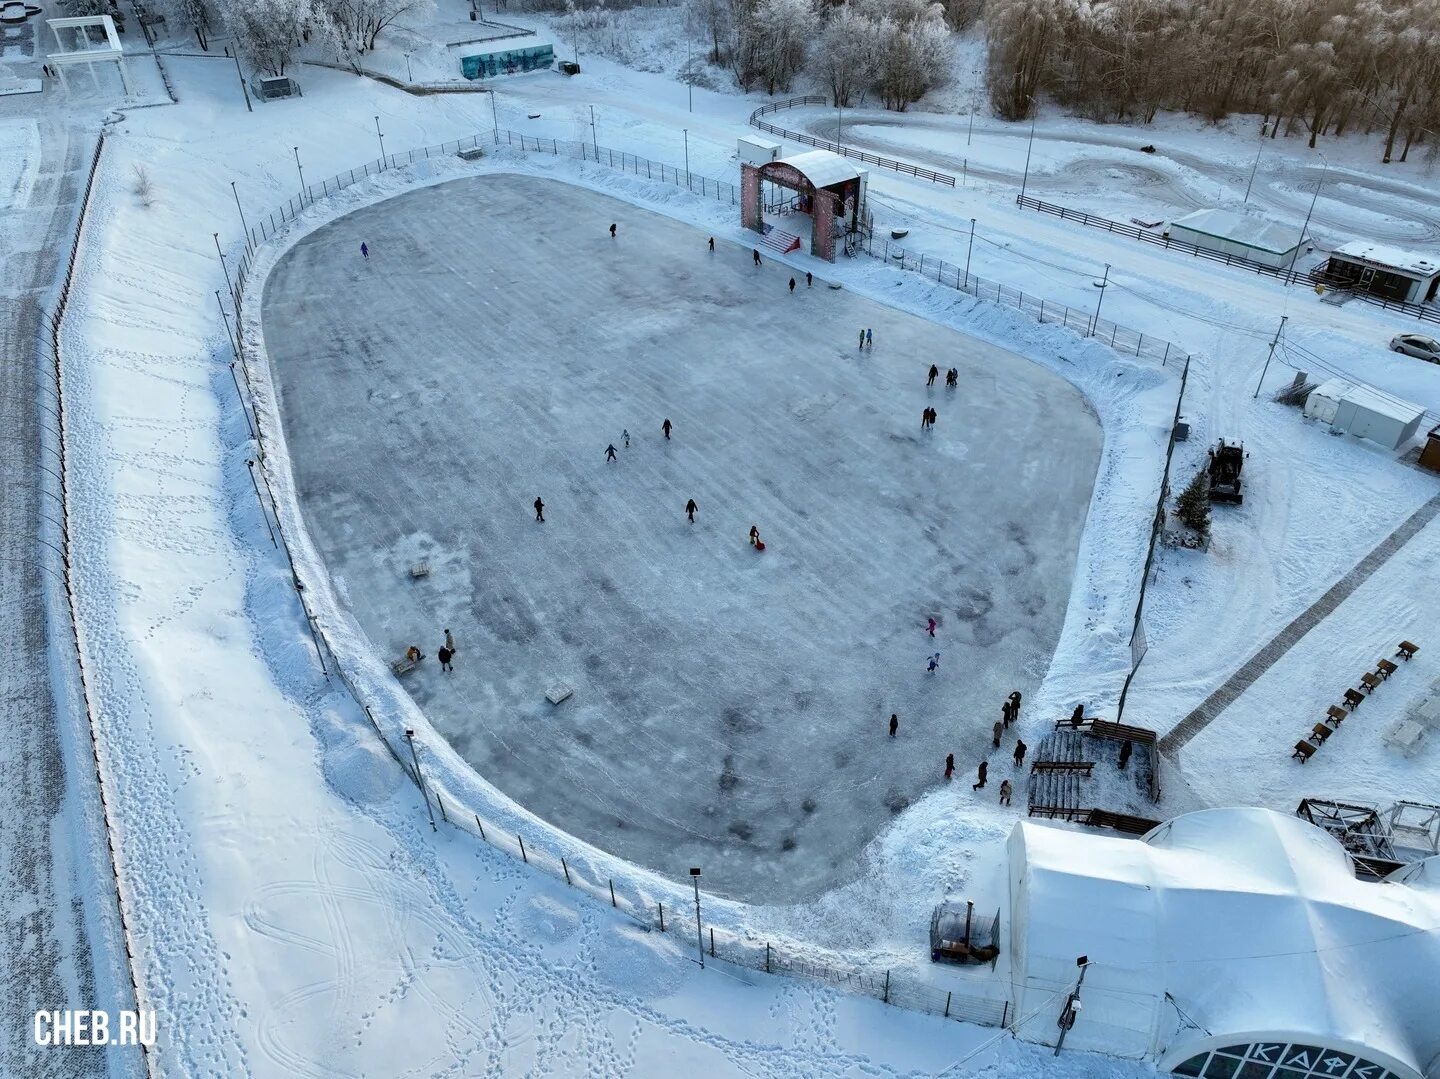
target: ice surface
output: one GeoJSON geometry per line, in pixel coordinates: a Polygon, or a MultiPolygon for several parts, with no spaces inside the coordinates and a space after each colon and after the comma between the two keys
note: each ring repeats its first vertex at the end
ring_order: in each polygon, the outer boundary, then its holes
{"type": "Polygon", "coordinates": [[[792,270],[723,242],[712,256],[696,229],[587,191],[535,177],[484,176],[419,190],[344,217],[301,241],[274,270],[264,297],[265,340],[280,383],[289,448],[308,524],[354,614],[386,659],[415,642],[429,657],[403,684],[462,755],[515,800],[586,840],[675,877],[703,864],[710,889],[762,901],[798,900],[847,877],[862,846],[940,778],[947,751],[969,776],[1006,692],[1037,685],[1058,637],[1100,447],[1100,429],[1078,393],[1056,376],[1011,354],[843,291],[787,286],[792,270]],[[960,368],[959,391],[924,386],[930,361],[960,368]],[[442,674],[434,656],[448,627],[458,642],[454,674],[442,674]],[[543,696],[556,680],[575,686],[575,696],[556,709],[543,696]],[[874,329],[874,351],[856,350],[858,327],[874,329]],[[940,412],[934,432],[919,430],[927,403],[940,412]],[[753,522],[768,546],[760,555],[745,540],[753,522]],[[423,558],[433,573],[413,581],[408,567],[423,558]],[[884,735],[891,711],[902,719],[896,741],[884,735]],[[925,658],[939,651],[940,673],[925,675],[925,658]],[[534,521],[535,496],[546,500],[546,523],[534,521]],[[693,526],[682,511],[688,497],[700,506],[693,526]],[[933,642],[924,631],[928,614],[941,623],[933,642]]]}

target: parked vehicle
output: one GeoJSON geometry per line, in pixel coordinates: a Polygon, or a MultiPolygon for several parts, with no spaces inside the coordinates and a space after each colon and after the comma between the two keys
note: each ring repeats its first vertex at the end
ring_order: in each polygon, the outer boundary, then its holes
{"type": "Polygon", "coordinates": [[[1392,338],[1389,346],[1391,350],[1433,363],[1440,363],[1440,343],[1432,338],[1416,334],[1401,334],[1392,338]]]}

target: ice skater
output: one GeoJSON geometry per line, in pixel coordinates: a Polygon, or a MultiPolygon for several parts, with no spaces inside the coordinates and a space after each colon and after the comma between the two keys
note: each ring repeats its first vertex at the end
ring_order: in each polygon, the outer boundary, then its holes
{"type": "Polygon", "coordinates": [[[667,417],[662,424],[662,431],[666,440],[670,440],[671,436],[672,425],[670,420],[667,417]]]}
{"type": "Polygon", "coordinates": [[[544,511],[544,504],[541,498],[537,496],[534,502],[536,517],[536,522],[544,522],[543,509],[544,511]]]}
{"type": "Polygon", "coordinates": [[[958,369],[952,368],[947,372],[946,379],[946,384],[947,388],[954,389],[958,384],[958,369]]]}
{"type": "Polygon", "coordinates": [[[617,458],[617,453],[616,449],[612,443],[607,446],[606,453],[606,462],[614,462],[617,458]]]}
{"type": "Polygon", "coordinates": [[[1017,740],[1016,746],[1013,754],[1015,766],[1020,767],[1023,763],[1024,758],[1028,747],[1022,740],[1017,740]]]}
{"type": "Polygon", "coordinates": [[[362,257],[366,260],[368,260],[368,246],[365,242],[361,242],[360,249],[362,253],[362,257]]]}
{"type": "Polygon", "coordinates": [[[1012,703],[1008,698],[1002,702],[1002,718],[1004,727],[1008,728],[1013,720],[1012,703]]]}
{"type": "MultiPolygon", "coordinates": [[[[993,747],[996,748],[1000,747],[1005,724],[1000,721],[996,721],[993,725],[992,733],[993,739],[993,747]]],[[[1008,715],[1008,709],[1006,714],[1008,715]]]]}
{"type": "Polygon", "coordinates": [[[932,386],[939,374],[939,370],[937,365],[932,364],[929,369],[927,381],[927,388],[932,386]]]}
{"type": "Polygon", "coordinates": [[[627,428],[621,432],[625,448],[630,448],[630,436],[627,428]]]}
{"type": "Polygon", "coordinates": [[[938,410],[932,406],[929,410],[929,425],[932,430],[938,419],[938,410]]]}
{"type": "Polygon", "coordinates": [[[451,664],[451,660],[453,656],[452,650],[446,647],[441,647],[438,651],[437,655],[441,664],[442,670],[450,673],[453,669],[451,664]]]}
{"type": "Polygon", "coordinates": [[[979,764],[977,771],[977,782],[972,785],[972,790],[976,790],[984,788],[987,782],[988,764],[986,761],[982,760],[979,764]]]}
{"type": "Polygon", "coordinates": [[[1006,779],[1002,781],[999,790],[999,804],[1007,806],[1011,805],[1011,798],[1013,789],[1010,780],[1006,779]]]}
{"type": "Polygon", "coordinates": [[[935,638],[937,623],[933,616],[928,618],[927,629],[928,635],[935,638]]]}
{"type": "Polygon", "coordinates": [[[895,738],[897,734],[899,723],[898,718],[898,714],[892,713],[889,722],[889,737],[895,738]]]}
{"type": "Polygon", "coordinates": [[[1021,692],[1017,690],[1012,692],[1009,696],[1011,719],[1012,722],[1018,722],[1022,697],[1021,692]]]}
{"type": "Polygon", "coordinates": [[[609,233],[612,239],[616,238],[617,230],[617,225],[613,222],[609,227],[609,233]]]}
{"type": "Polygon", "coordinates": [[[457,651],[455,645],[451,630],[447,628],[444,630],[445,646],[453,654],[457,651]]]}
{"type": "Polygon", "coordinates": [[[865,330],[862,328],[859,332],[859,338],[857,348],[863,350],[865,342],[865,330]]]}
{"type": "Polygon", "coordinates": [[[685,505],[685,511],[689,522],[693,524],[698,507],[694,499],[690,498],[685,505]]]}
{"type": "Polygon", "coordinates": [[[789,280],[789,292],[793,295],[796,288],[797,283],[795,278],[791,277],[789,280]]]}
{"type": "Polygon", "coordinates": [[[944,777],[947,782],[952,779],[955,766],[953,753],[948,753],[945,760],[945,766],[944,777]]]}
{"type": "Polygon", "coordinates": [[[807,271],[805,275],[806,283],[808,288],[812,286],[812,273],[807,271]]]}
{"type": "Polygon", "coordinates": [[[934,674],[938,668],[938,662],[941,654],[937,652],[929,658],[926,669],[927,673],[934,674]]]}
{"type": "Polygon", "coordinates": [[[713,253],[715,250],[715,241],[712,235],[708,240],[708,247],[710,252],[713,253]]]}
{"type": "Polygon", "coordinates": [[[761,257],[758,249],[752,249],[753,264],[757,267],[761,265],[761,257]]]}
{"type": "Polygon", "coordinates": [[[873,345],[873,332],[869,327],[865,331],[865,343],[867,348],[872,347],[873,345]]]}

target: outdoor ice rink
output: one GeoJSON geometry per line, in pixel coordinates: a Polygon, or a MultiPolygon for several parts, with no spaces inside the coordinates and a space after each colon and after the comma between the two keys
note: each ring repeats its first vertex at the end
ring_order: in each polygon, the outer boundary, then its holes
{"type": "MultiPolygon", "coordinates": [[[[429,658],[403,682],[434,724],[484,777],[534,812],[593,844],[677,878],[702,865],[707,888],[757,902],[796,902],[855,875],[860,850],[904,808],[941,783],[945,753],[955,753],[957,795],[967,796],[1006,692],[1032,690],[1044,674],[1061,627],[1102,439],[1095,416],[1067,382],[1020,357],[820,282],[719,238],[713,255],[696,228],[560,181],[489,174],[413,191],[323,226],[286,255],[268,281],[262,313],[303,513],[343,597],[386,661],[416,642],[429,658]],[[434,656],[448,626],[458,642],[454,674],[443,675],[434,656]],[[574,697],[554,708],[543,695],[554,681],[573,685],[574,697]],[[935,430],[919,429],[925,405],[939,409],[935,430]],[[755,523],[768,549],[757,554],[745,538],[755,523]],[[857,351],[858,329],[869,326],[875,347],[857,351]],[[959,390],[943,388],[946,367],[959,367],[959,390]],[[408,568],[424,559],[430,577],[412,582],[408,568]],[[924,386],[931,361],[943,371],[933,390],[924,386]],[[885,735],[890,713],[900,714],[899,738],[885,735]],[[682,510],[692,496],[700,508],[693,526],[682,510]],[[546,523],[534,521],[535,496],[544,498],[546,523]]],[[[987,800],[1012,767],[996,758],[987,800]]]]}

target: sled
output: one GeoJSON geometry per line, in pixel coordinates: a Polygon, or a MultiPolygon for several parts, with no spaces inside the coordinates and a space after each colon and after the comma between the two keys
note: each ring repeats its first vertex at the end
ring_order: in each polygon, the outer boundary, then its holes
{"type": "Polygon", "coordinates": [[[754,544],[755,550],[758,552],[763,552],[766,546],[764,542],[757,539],[754,544]]]}

